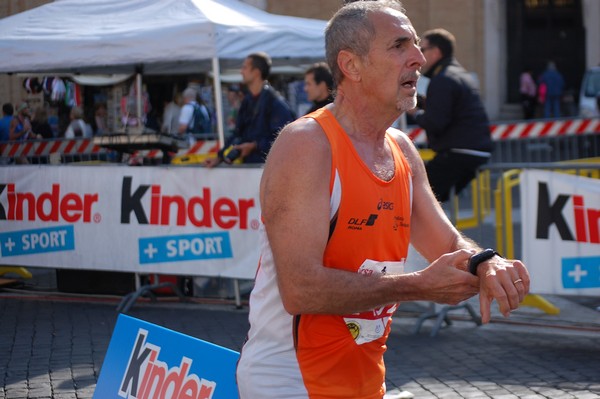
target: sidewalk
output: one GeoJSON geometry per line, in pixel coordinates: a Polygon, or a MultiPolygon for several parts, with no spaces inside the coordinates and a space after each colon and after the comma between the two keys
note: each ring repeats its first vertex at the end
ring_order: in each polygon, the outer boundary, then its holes
{"type": "MultiPolygon", "coordinates": [[[[478,328],[462,309],[450,313],[452,325],[441,329],[435,337],[429,337],[432,321],[425,322],[419,334],[413,334],[416,319],[427,304],[414,302],[401,304],[396,316],[386,355],[388,389],[409,390],[418,398],[574,398],[583,399],[600,398],[600,312],[567,298],[548,295],[548,300],[561,309],[559,316],[547,315],[535,308],[525,307],[514,312],[509,319],[505,319],[494,309],[492,323],[478,328]]],[[[0,290],[0,399],[32,398],[83,399],[92,397],[96,383],[117,316],[116,308],[120,298],[36,292],[32,289],[22,290],[0,290]]],[[[143,299],[133,305],[129,315],[239,351],[247,331],[247,306],[237,310],[231,301],[212,301],[194,298],[186,304],[172,299],[162,298],[156,304],[143,299]]],[[[471,305],[478,311],[478,300],[470,300],[471,305]]],[[[48,278],[42,274],[37,280],[48,278]]]]}

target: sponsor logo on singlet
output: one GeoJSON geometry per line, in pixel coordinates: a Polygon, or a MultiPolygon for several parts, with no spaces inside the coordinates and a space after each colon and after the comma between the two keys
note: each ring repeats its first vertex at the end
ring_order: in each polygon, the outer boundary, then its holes
{"type": "Polygon", "coordinates": [[[363,228],[373,226],[375,223],[378,216],[377,214],[370,214],[367,218],[361,217],[350,217],[347,223],[348,229],[355,230],[363,230],[363,228]]]}

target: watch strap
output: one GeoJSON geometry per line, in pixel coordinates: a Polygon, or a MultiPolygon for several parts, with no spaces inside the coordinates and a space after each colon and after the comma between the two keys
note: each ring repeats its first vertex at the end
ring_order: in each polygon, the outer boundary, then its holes
{"type": "Polygon", "coordinates": [[[469,272],[476,276],[477,274],[477,269],[480,264],[490,259],[496,255],[502,257],[500,254],[493,249],[488,248],[474,255],[473,254],[469,260],[468,268],[469,272]]]}

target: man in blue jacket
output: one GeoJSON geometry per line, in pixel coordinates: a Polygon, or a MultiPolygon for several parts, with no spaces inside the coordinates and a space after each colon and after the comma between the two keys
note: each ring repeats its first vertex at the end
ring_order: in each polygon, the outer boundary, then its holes
{"type": "Polygon", "coordinates": [[[550,61],[548,64],[546,69],[541,76],[538,83],[546,85],[546,92],[544,106],[544,117],[549,118],[552,116],[556,118],[561,117],[561,101],[565,82],[562,74],[558,71],[554,62],[550,61]]]}
{"type": "Polygon", "coordinates": [[[225,145],[218,153],[216,158],[210,158],[203,164],[208,167],[213,167],[223,162],[230,164],[241,157],[244,163],[263,163],[270,149],[272,144],[281,128],[296,118],[285,100],[269,85],[267,79],[270,73],[271,59],[266,53],[253,53],[246,57],[240,71],[248,92],[244,98],[238,112],[234,134],[225,141],[225,145]]]}
{"type": "Polygon", "coordinates": [[[493,147],[487,115],[479,94],[476,81],[469,72],[462,67],[454,57],[455,39],[451,33],[443,29],[434,29],[424,33],[421,42],[421,49],[426,60],[426,64],[423,68],[424,73],[430,80],[427,90],[424,108],[411,112],[417,124],[425,129],[429,146],[436,154],[434,158],[426,164],[429,181],[438,200],[443,202],[448,200],[453,186],[457,194],[474,178],[477,168],[489,160],[493,147]]]}

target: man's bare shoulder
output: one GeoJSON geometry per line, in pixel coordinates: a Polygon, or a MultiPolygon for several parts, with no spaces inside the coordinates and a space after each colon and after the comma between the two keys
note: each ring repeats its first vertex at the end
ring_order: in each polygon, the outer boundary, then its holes
{"type": "Polygon", "coordinates": [[[401,146],[404,145],[411,145],[411,140],[406,133],[396,128],[392,127],[391,127],[387,129],[387,133],[397,141],[401,146]]]}
{"type": "Polygon", "coordinates": [[[267,159],[267,165],[271,162],[280,162],[286,159],[292,158],[298,161],[312,158],[315,161],[322,160],[326,160],[330,150],[329,142],[321,126],[313,118],[300,118],[295,121],[285,126],[279,134],[272,147],[267,159]]]}
{"type": "MultiPolygon", "coordinates": [[[[316,213],[315,209],[321,200],[328,205],[328,186],[330,177],[331,159],[331,153],[327,138],[317,122],[309,118],[302,118],[285,126],[275,141],[267,158],[261,181],[261,207],[266,223],[273,223],[275,217],[279,218],[284,210],[288,211],[304,204],[307,208],[316,213]]],[[[324,213],[329,212],[324,205],[324,213]]]]}
{"type": "Polygon", "coordinates": [[[414,144],[408,135],[400,130],[395,128],[391,127],[387,129],[387,133],[396,140],[406,157],[411,161],[416,154],[418,157],[418,153],[414,144]]]}
{"type": "Polygon", "coordinates": [[[399,145],[409,164],[411,168],[412,172],[413,178],[423,176],[425,172],[423,161],[416,147],[413,142],[407,134],[397,129],[393,128],[389,128],[387,131],[396,141],[399,145]]]}

